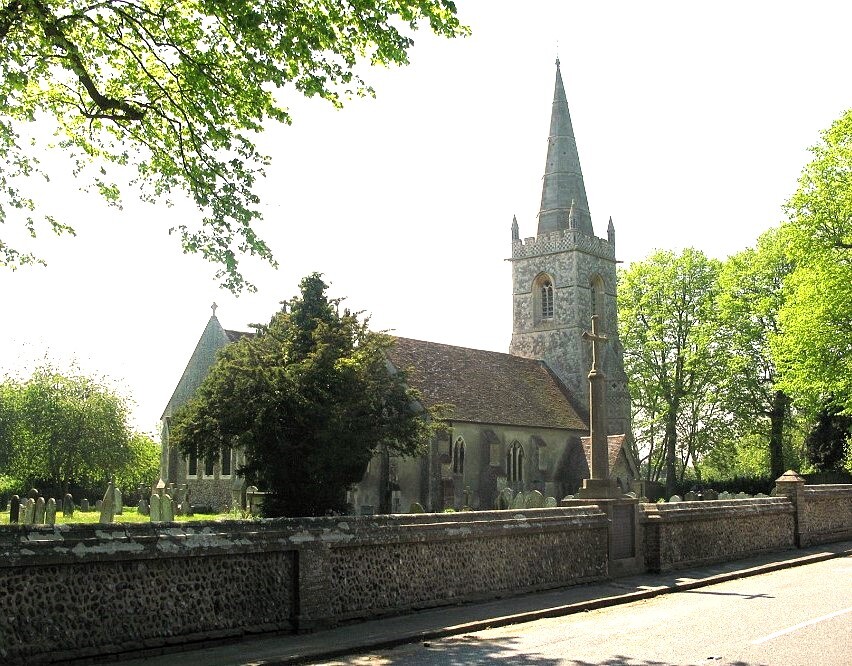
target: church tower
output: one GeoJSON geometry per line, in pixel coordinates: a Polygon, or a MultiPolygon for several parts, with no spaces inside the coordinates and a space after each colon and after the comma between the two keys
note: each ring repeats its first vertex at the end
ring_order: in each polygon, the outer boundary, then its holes
{"type": "Polygon", "coordinates": [[[543,360],[587,409],[589,402],[588,374],[592,364],[590,344],[581,337],[590,327],[593,313],[599,316],[599,331],[609,338],[603,350],[602,367],[607,379],[607,430],[609,434],[630,433],[630,400],[623,365],[623,353],[617,330],[615,232],[610,218],[606,239],[595,236],[558,59],[546,163],[536,237],[521,239],[516,218],[512,223],[513,329],[510,351],[515,355],[543,360]]]}

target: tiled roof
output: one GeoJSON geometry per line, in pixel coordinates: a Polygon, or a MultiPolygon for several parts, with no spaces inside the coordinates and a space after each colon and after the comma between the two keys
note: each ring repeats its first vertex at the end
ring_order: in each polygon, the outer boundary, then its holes
{"type": "MultiPolygon", "coordinates": [[[[609,470],[612,471],[617,463],[618,457],[624,445],[626,437],[623,433],[618,435],[608,435],[607,439],[609,470]]],[[[591,466],[591,437],[581,437],[581,441],[589,466],[591,466]]]]}
{"type": "Polygon", "coordinates": [[[244,337],[254,337],[255,333],[253,332],[249,332],[229,330],[225,329],[224,332],[230,342],[235,342],[244,337]]]}
{"type": "Polygon", "coordinates": [[[418,390],[427,406],[442,404],[454,406],[449,417],[452,421],[569,429],[587,431],[588,426],[574,405],[566,387],[560,383],[542,362],[508,354],[467,348],[404,338],[395,338],[395,345],[388,350],[388,356],[395,367],[408,372],[408,383],[418,390]]]}

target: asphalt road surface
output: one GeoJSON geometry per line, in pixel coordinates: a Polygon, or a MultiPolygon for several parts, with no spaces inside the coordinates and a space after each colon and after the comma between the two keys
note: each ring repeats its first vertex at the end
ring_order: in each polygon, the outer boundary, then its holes
{"type": "Polygon", "coordinates": [[[610,608],[493,629],[405,646],[392,650],[316,663],[358,665],[465,665],[503,662],[536,666],[639,665],[822,666],[852,666],[852,556],[802,566],[610,608]]]}

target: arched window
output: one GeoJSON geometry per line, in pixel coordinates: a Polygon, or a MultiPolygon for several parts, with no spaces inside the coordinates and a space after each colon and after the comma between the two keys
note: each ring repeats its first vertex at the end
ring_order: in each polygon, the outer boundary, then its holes
{"type": "Polygon", "coordinates": [[[198,462],[197,449],[193,446],[190,451],[188,455],[188,468],[187,475],[191,477],[196,477],[198,474],[198,462]]]}
{"type": "Polygon", "coordinates": [[[535,318],[539,321],[546,320],[550,320],[554,318],[554,286],[552,278],[546,274],[541,274],[535,280],[533,287],[534,304],[535,318]]]}
{"type": "Polygon", "coordinates": [[[465,444],[463,438],[459,437],[454,444],[452,454],[453,472],[457,474],[464,474],[465,444]]]}
{"type": "Polygon", "coordinates": [[[221,456],[221,477],[230,477],[232,468],[232,448],[226,445],[222,447],[221,456]]]}
{"type": "Polygon", "coordinates": [[[590,315],[599,315],[599,325],[602,325],[604,321],[604,297],[605,293],[604,282],[600,275],[593,275],[590,281],[590,315]]]}
{"type": "Polygon", "coordinates": [[[523,480],[524,452],[523,447],[515,440],[507,452],[507,482],[514,484],[521,484],[523,480]]]}

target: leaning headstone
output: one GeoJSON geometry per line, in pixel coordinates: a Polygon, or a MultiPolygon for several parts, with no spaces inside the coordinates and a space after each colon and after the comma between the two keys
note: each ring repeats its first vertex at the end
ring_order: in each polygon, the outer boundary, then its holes
{"type": "Polygon", "coordinates": [[[163,522],[174,522],[174,507],[172,498],[167,494],[160,497],[160,520],[163,522]]]}
{"type": "Polygon", "coordinates": [[[55,498],[49,498],[46,504],[45,511],[45,518],[44,523],[47,525],[55,525],[56,519],[57,506],[55,498]]]}
{"type": "Polygon", "coordinates": [[[409,508],[409,513],[425,513],[424,507],[420,503],[416,502],[412,502],[409,508]]]}
{"type": "Polygon", "coordinates": [[[544,508],[544,497],[541,492],[537,490],[533,490],[525,496],[525,508],[544,508]]]}
{"type": "Polygon", "coordinates": [[[16,494],[11,497],[9,505],[10,509],[10,523],[18,523],[20,518],[20,514],[21,502],[20,497],[16,494]]]}
{"type": "Polygon", "coordinates": [[[88,499],[89,498],[83,498],[81,501],[80,510],[85,513],[90,511],[90,503],[88,499]]]}
{"type": "Polygon", "coordinates": [[[149,515],[149,505],[146,499],[144,497],[139,499],[138,506],[138,514],[145,516],[149,515]]]}
{"type": "Polygon", "coordinates": [[[554,508],[558,507],[558,502],[556,498],[552,496],[549,496],[545,498],[545,508],[554,508]]]}
{"type": "Polygon", "coordinates": [[[702,492],[704,500],[715,500],[719,499],[719,493],[712,489],[707,489],[702,492]]]}
{"type": "Polygon", "coordinates": [[[150,505],[150,509],[149,513],[151,522],[159,522],[162,520],[161,513],[161,507],[160,496],[154,492],[151,497],[150,505]]]}
{"type": "Polygon", "coordinates": [[[45,520],[46,503],[44,498],[39,496],[35,502],[35,512],[33,522],[38,525],[44,524],[45,520]]]}
{"type": "Polygon", "coordinates": [[[699,501],[701,498],[698,493],[697,493],[693,491],[690,491],[686,493],[684,497],[684,501],[699,501]]]}
{"type": "Polygon", "coordinates": [[[62,511],[65,518],[73,517],[74,509],[74,503],[72,495],[69,493],[64,496],[62,506],[62,511]]]}
{"type": "Polygon", "coordinates": [[[670,503],[674,503],[683,502],[682,498],[678,495],[674,495],[670,497],[669,501],[670,503]]]}
{"type": "Polygon", "coordinates": [[[120,488],[115,487],[114,492],[114,513],[117,515],[123,515],[123,497],[120,488]]]}
{"type": "Polygon", "coordinates": [[[101,502],[99,522],[103,524],[113,523],[115,516],[115,488],[111,480],[110,481],[101,502]]]}
{"type": "Polygon", "coordinates": [[[525,498],[523,492],[518,492],[513,501],[510,509],[516,510],[525,508],[525,498]]]}

